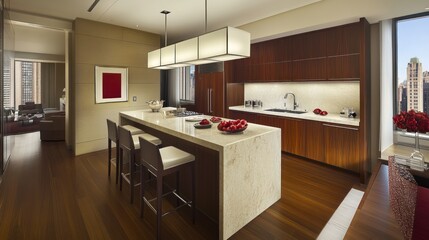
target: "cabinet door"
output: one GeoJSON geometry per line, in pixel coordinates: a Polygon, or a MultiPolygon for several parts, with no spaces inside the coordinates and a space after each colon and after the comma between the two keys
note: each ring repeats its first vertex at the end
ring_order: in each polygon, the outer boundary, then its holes
{"type": "Polygon", "coordinates": [[[210,79],[208,78],[208,74],[200,74],[196,72],[195,93],[195,99],[196,111],[201,113],[208,114],[208,95],[209,83],[210,79]]]}
{"type": "Polygon", "coordinates": [[[342,126],[327,124],[323,124],[325,144],[325,162],[331,165],[346,169],[351,170],[358,173],[360,169],[359,164],[359,143],[358,138],[359,136],[357,127],[342,126]]]}
{"type": "Polygon", "coordinates": [[[290,119],[285,117],[283,121],[282,136],[282,151],[283,151],[297,155],[304,156],[305,154],[305,122],[301,120],[290,119]]]}
{"type": "Polygon", "coordinates": [[[355,22],[357,23],[353,23],[327,29],[327,56],[334,56],[352,54],[360,54],[360,43],[361,37],[360,32],[361,26],[360,22],[355,22]]]}
{"type": "Polygon", "coordinates": [[[225,117],[224,110],[225,97],[223,72],[215,72],[209,74],[210,83],[208,87],[209,87],[208,92],[208,102],[209,100],[208,108],[208,112],[210,115],[223,117],[224,115],[225,117]]]}
{"type": "Polygon", "coordinates": [[[354,55],[350,55],[338,56],[328,57],[327,66],[327,80],[353,80],[355,81],[360,79],[360,63],[359,65],[360,55],[355,53],[354,55]]]}
{"type": "Polygon", "coordinates": [[[326,57],[326,30],[320,30],[296,35],[292,37],[292,41],[293,49],[292,48],[293,56],[293,60],[311,59],[314,58],[326,57]]]}
{"type": "Polygon", "coordinates": [[[316,58],[318,59],[313,59],[293,61],[292,66],[292,77],[293,81],[321,81],[326,80],[327,76],[326,75],[326,58],[316,58]]]}
{"type": "Polygon", "coordinates": [[[323,126],[321,122],[313,121],[305,121],[305,153],[304,157],[322,162],[325,162],[324,155],[324,143],[323,126]]]}

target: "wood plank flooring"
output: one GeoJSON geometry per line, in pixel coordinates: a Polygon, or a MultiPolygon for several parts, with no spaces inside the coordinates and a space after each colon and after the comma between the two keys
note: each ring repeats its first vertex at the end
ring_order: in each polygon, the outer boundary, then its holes
{"type": "MultiPolygon", "coordinates": [[[[107,176],[107,151],[101,151],[76,157],[66,148],[64,142],[41,142],[38,132],[16,136],[15,147],[12,152],[11,159],[0,186],[0,239],[155,239],[155,218],[151,211],[146,211],[144,220],[139,217],[139,199],[132,206],[129,202],[129,189],[125,184],[122,193],[115,183],[113,166],[110,180],[107,176]]],[[[282,199],[275,204],[230,238],[233,239],[315,239],[348,192],[352,186],[359,183],[358,176],[320,164],[285,155],[282,159],[282,199]]],[[[162,239],[217,239],[217,228],[201,215],[197,215],[197,224],[192,225],[187,208],[183,208],[178,214],[171,214],[163,218],[162,239]]]]}

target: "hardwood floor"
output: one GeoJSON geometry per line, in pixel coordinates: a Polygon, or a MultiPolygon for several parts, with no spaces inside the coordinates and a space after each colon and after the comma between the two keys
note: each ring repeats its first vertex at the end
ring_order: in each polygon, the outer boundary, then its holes
{"type": "MultiPolygon", "coordinates": [[[[113,166],[110,180],[107,176],[107,150],[75,157],[66,148],[64,142],[40,142],[38,133],[30,133],[17,136],[9,165],[3,177],[3,181],[0,186],[0,239],[155,239],[155,218],[151,211],[146,211],[144,220],[139,217],[139,199],[133,205],[129,204],[129,189],[125,184],[122,193],[115,183],[113,166]]],[[[358,176],[316,163],[284,155],[282,159],[282,199],[275,204],[230,238],[233,239],[315,239],[333,213],[352,186],[359,183],[358,176]]],[[[196,224],[192,225],[187,207],[177,214],[171,214],[163,218],[162,235],[163,239],[217,239],[217,231],[214,225],[198,214],[196,224]]]]}

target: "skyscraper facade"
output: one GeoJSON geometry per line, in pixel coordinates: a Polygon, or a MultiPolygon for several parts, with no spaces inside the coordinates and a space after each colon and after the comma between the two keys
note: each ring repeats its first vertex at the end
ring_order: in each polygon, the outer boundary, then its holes
{"type": "Polygon", "coordinates": [[[408,63],[407,70],[407,109],[409,110],[413,109],[417,111],[423,111],[423,76],[422,65],[419,60],[420,59],[416,58],[411,58],[410,62],[408,63]]]}

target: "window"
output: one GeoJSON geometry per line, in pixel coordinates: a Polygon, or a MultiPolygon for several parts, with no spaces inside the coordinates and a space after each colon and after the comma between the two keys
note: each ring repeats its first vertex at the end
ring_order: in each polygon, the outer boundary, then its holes
{"type": "MultiPolygon", "coordinates": [[[[15,61],[15,103],[18,105],[25,104],[26,102],[30,102],[41,103],[41,63],[36,62],[20,61],[15,61]]],[[[12,94],[13,89],[9,90],[12,94]]]]}
{"type": "Polygon", "coordinates": [[[179,75],[179,99],[181,103],[194,103],[195,101],[195,66],[191,65],[193,66],[184,67],[179,70],[180,74],[179,75]]]}
{"type": "MultiPolygon", "coordinates": [[[[398,18],[393,21],[393,25],[394,29],[393,33],[394,51],[394,81],[393,85],[395,90],[394,104],[394,114],[404,111],[414,110],[429,113],[429,78],[428,74],[429,68],[429,32],[426,30],[429,29],[429,13],[423,13],[414,15],[398,18]]],[[[397,136],[396,143],[408,143],[413,144],[415,134],[406,133],[399,131],[393,131],[397,136]]],[[[422,138],[429,140],[429,135],[420,134],[422,138]]],[[[421,145],[425,145],[429,146],[429,141],[425,143],[421,141],[421,145]]]]}

